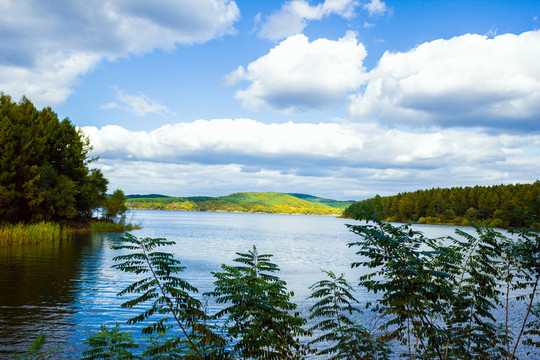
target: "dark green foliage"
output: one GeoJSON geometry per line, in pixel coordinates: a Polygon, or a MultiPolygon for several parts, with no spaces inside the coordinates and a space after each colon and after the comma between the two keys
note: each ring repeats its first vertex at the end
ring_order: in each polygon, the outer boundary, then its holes
{"type": "Polygon", "coordinates": [[[373,292],[381,294],[379,300],[367,306],[379,314],[383,321],[381,328],[392,332],[407,348],[406,357],[446,359],[512,359],[520,342],[520,337],[528,325],[533,331],[525,334],[534,334],[534,323],[527,325],[540,275],[540,244],[537,229],[521,230],[519,240],[513,240],[488,227],[475,226],[477,237],[458,230],[461,240],[451,238],[441,239],[430,239],[411,229],[409,225],[395,227],[378,219],[376,210],[366,208],[364,215],[368,223],[349,227],[364,239],[349,245],[359,247],[358,253],[363,261],[352,263],[353,267],[362,266],[373,270],[360,278],[360,285],[373,292]],[[508,316],[508,310],[512,299],[525,302],[526,310],[521,323],[514,326],[508,316]],[[496,313],[506,313],[506,318],[495,318],[496,313]]]}
{"type": "Polygon", "coordinates": [[[310,328],[311,332],[321,332],[319,336],[310,342],[311,344],[324,343],[330,343],[328,348],[318,350],[317,355],[331,356],[327,359],[387,359],[390,352],[386,337],[374,337],[371,331],[358,324],[352,316],[362,314],[357,305],[357,301],[352,294],[354,290],[342,275],[337,278],[333,272],[323,271],[330,280],[322,280],[309,287],[313,291],[310,297],[319,301],[310,308],[310,319],[319,319],[319,322],[310,328]]]}
{"type": "Polygon", "coordinates": [[[420,352],[427,357],[442,357],[445,334],[444,324],[440,324],[437,318],[448,308],[452,295],[448,274],[431,268],[437,254],[432,243],[420,234],[406,226],[394,227],[387,223],[376,221],[374,225],[352,226],[350,230],[364,237],[363,241],[350,244],[350,246],[360,246],[358,254],[366,259],[361,262],[353,263],[353,267],[364,266],[374,271],[360,277],[360,285],[375,293],[380,293],[380,297],[375,304],[369,304],[384,320],[382,330],[390,331],[401,341],[409,346],[409,354],[420,352]],[[423,250],[422,245],[430,246],[423,250]]]}
{"type": "Polygon", "coordinates": [[[87,220],[92,214],[92,210],[100,206],[104,199],[108,183],[99,170],[87,168],[92,159],[87,156],[91,148],[87,138],[67,119],[60,121],[55,113],[49,108],[38,111],[28,99],[24,98],[18,103],[12,103],[9,96],[0,94],[0,222],[12,223],[48,221],[61,222],[87,220]]]}
{"type": "Polygon", "coordinates": [[[200,301],[190,294],[197,293],[197,289],[184,280],[174,275],[183,271],[185,267],[169,253],[154,251],[158,247],[175,244],[174,242],[159,238],[155,239],[149,238],[139,239],[127,233],[121,240],[120,244],[112,247],[117,250],[122,249],[132,251],[132,253],[116,257],[112,260],[120,262],[112,267],[123,271],[139,275],[143,278],[123,289],[118,295],[137,294],[134,298],[120,305],[125,308],[132,308],[149,303],[150,308],[129,320],[128,323],[146,323],[142,331],[145,334],[164,334],[174,327],[181,332],[147,350],[147,354],[160,354],[176,348],[182,349],[184,357],[200,358],[212,358],[220,348],[221,339],[212,333],[210,328],[205,323],[207,318],[200,301]],[[151,318],[156,320],[148,322],[151,318]]]}
{"type": "Polygon", "coordinates": [[[524,344],[537,349],[528,353],[527,356],[533,355],[539,357],[540,357],[540,303],[537,303],[536,306],[531,309],[531,313],[533,320],[527,324],[527,330],[523,333],[528,337],[523,341],[523,345],[524,344]]]}
{"type": "Polygon", "coordinates": [[[403,193],[393,196],[381,197],[364,200],[353,204],[344,211],[344,217],[355,218],[361,213],[365,205],[372,207],[380,203],[379,219],[387,221],[412,222],[439,224],[469,225],[469,219],[478,224],[483,222],[493,227],[526,227],[531,225],[530,219],[521,215],[517,209],[533,214],[540,214],[540,181],[531,184],[502,185],[486,187],[480,186],[460,188],[459,187],[440,189],[421,190],[410,193],[403,193]]]}
{"type": "Polygon", "coordinates": [[[103,209],[105,214],[105,218],[109,220],[113,220],[119,218],[119,222],[123,222],[125,213],[128,209],[126,205],[126,198],[123,191],[118,189],[104,202],[103,209]]]}
{"type": "Polygon", "coordinates": [[[132,354],[130,350],[138,348],[138,345],[134,343],[131,334],[121,331],[118,322],[115,327],[110,331],[106,326],[101,325],[101,330],[89,337],[83,343],[89,348],[83,352],[83,360],[112,359],[135,359],[139,358],[132,354]]]}
{"type": "MultiPolygon", "coordinates": [[[[521,331],[518,335],[518,340],[512,352],[512,356],[514,355],[522,334],[525,336],[523,343],[532,347],[540,348],[540,305],[538,302],[534,303],[535,297],[540,280],[540,221],[538,213],[534,214],[528,214],[532,225],[531,227],[526,229],[512,230],[514,233],[518,234],[520,241],[516,251],[518,262],[518,268],[520,271],[519,277],[521,281],[516,288],[522,289],[527,288],[534,289],[529,293],[519,296],[518,299],[528,302],[527,312],[523,320],[521,331]],[[527,323],[528,316],[532,316],[533,320],[527,323]]],[[[540,355],[540,350],[536,350],[536,355],[540,355]]]]}
{"type": "Polygon", "coordinates": [[[296,307],[290,300],[292,293],[286,291],[286,283],[273,274],[279,271],[278,266],[270,262],[271,255],[260,254],[254,246],[251,251],[244,253],[237,253],[238,257],[234,261],[240,265],[234,266],[222,265],[223,272],[215,273],[215,289],[210,295],[216,297],[217,303],[229,305],[215,314],[217,319],[226,319],[223,330],[233,342],[233,352],[238,358],[249,359],[298,359],[305,355],[307,349],[300,344],[299,337],[307,334],[302,328],[306,321],[297,313],[293,313],[296,307]]]}
{"type": "MultiPolygon", "coordinates": [[[[145,311],[129,320],[129,324],[144,323],[143,333],[149,335],[149,344],[142,354],[143,358],[158,359],[222,359],[245,358],[268,359],[298,359],[308,352],[307,347],[300,344],[298,337],[308,334],[302,327],[306,320],[293,312],[297,306],[290,301],[291,293],[286,291],[286,284],[272,273],[280,271],[276,265],[268,261],[271,255],[259,255],[255,248],[234,261],[243,265],[234,267],[223,265],[225,272],[216,274],[216,288],[212,295],[217,297],[217,302],[232,304],[211,318],[205,312],[200,300],[193,297],[190,293],[196,293],[197,289],[174,275],[183,271],[180,261],[174,259],[171,253],[155,251],[157,247],[175,244],[164,239],[138,238],[126,233],[113,248],[131,252],[114,258],[118,263],[112,267],[119,270],[140,275],[140,279],[125,288],[117,295],[136,295],[121,305],[125,308],[146,307],[145,311]],[[214,333],[216,327],[213,322],[225,317],[227,325],[222,330],[233,343],[229,346],[224,338],[214,333]]],[[[91,347],[84,355],[101,354],[98,349],[103,339],[124,338],[125,334],[117,330],[110,332],[103,330],[85,343],[91,347]]]]}
{"type": "Polygon", "coordinates": [[[32,345],[28,346],[25,353],[14,357],[14,359],[21,360],[37,360],[52,359],[54,356],[49,356],[58,350],[58,348],[46,351],[43,350],[46,338],[42,331],[33,341],[32,345]]]}
{"type": "MultiPolygon", "coordinates": [[[[208,316],[201,301],[193,296],[197,289],[176,275],[184,269],[171,253],[156,251],[158,247],[175,243],[164,239],[139,239],[127,234],[114,248],[130,252],[115,258],[117,269],[139,275],[139,279],[118,294],[133,296],[121,306],[128,308],[144,308],[142,313],[130,319],[127,323],[141,323],[150,343],[140,355],[145,359],[298,359],[317,356],[329,359],[386,359],[398,355],[413,359],[515,359],[519,344],[540,348],[540,308],[535,301],[540,275],[540,243],[537,215],[531,215],[529,221],[533,227],[514,231],[518,238],[511,239],[487,226],[474,226],[476,236],[457,230],[457,238],[431,239],[407,225],[396,227],[379,219],[383,207],[380,203],[375,206],[363,205],[363,217],[368,223],[348,227],[363,239],[348,245],[358,248],[359,261],[351,265],[372,271],[360,277],[359,285],[379,295],[375,302],[366,304],[366,308],[376,313],[377,325],[369,329],[360,325],[357,319],[361,313],[351,285],[341,276],[325,271],[328,278],[311,285],[311,298],[317,300],[310,310],[310,319],[317,321],[308,331],[303,328],[307,321],[299,315],[283,280],[278,278],[279,267],[270,261],[272,255],[259,253],[255,247],[246,253],[237,253],[234,266],[222,265],[222,271],[215,273],[214,291],[208,294],[224,307],[213,316],[208,316]],[[518,302],[523,314],[509,318],[509,309],[518,302]],[[392,354],[395,345],[401,346],[398,354],[392,354]]],[[[97,338],[125,338],[118,328],[108,333],[103,331],[97,338]]]]}

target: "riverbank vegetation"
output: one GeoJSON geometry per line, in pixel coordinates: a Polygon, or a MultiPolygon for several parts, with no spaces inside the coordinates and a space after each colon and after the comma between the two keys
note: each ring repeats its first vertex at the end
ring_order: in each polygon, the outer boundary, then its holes
{"type": "Polygon", "coordinates": [[[359,256],[350,266],[366,269],[356,282],[362,291],[377,293],[376,299],[368,303],[358,301],[354,287],[344,277],[324,270],[325,278],[311,286],[313,304],[306,315],[299,312],[285,281],[279,279],[279,267],[271,261],[272,255],[259,253],[255,247],[241,254],[229,265],[223,264],[220,271],[214,273],[214,290],[202,296],[197,294],[197,288],[179,276],[185,270],[180,261],[161,248],[175,243],[166,239],[138,238],[128,234],[112,246],[122,253],[114,258],[114,268],[137,276],[136,280],[118,294],[127,298],[121,307],[134,310],[134,315],[127,323],[141,325],[146,340],[123,331],[119,325],[110,329],[103,326],[85,341],[84,359],[304,359],[317,357],[335,359],[389,359],[399,357],[414,359],[497,359],[537,358],[540,354],[540,307],[537,296],[540,274],[540,238],[538,216],[522,213],[534,226],[511,231],[515,236],[509,237],[487,226],[473,226],[476,235],[457,230],[455,237],[430,239],[406,225],[396,226],[381,220],[376,207],[365,209],[359,217],[367,222],[349,226],[359,239],[349,244],[359,256]],[[208,299],[220,305],[218,311],[208,312],[208,299]]]}
{"type": "Polygon", "coordinates": [[[89,157],[91,147],[89,141],[78,128],[67,119],[59,120],[57,114],[48,107],[38,111],[29,99],[24,98],[18,103],[12,102],[10,96],[0,93],[0,244],[17,244],[51,240],[66,236],[72,231],[97,229],[104,226],[104,221],[98,221],[93,216],[99,208],[110,227],[118,230],[126,228],[122,215],[127,211],[124,193],[117,189],[110,197],[106,195],[108,182],[100,170],[89,166],[97,159],[89,157]]]}
{"type": "Polygon", "coordinates": [[[27,224],[20,223],[18,224],[8,224],[0,225],[0,246],[46,243],[61,240],[69,239],[75,232],[120,232],[136,230],[141,228],[140,225],[128,223],[124,221],[117,222],[101,219],[94,219],[83,225],[68,226],[50,222],[43,222],[27,224]]]}
{"type": "Polygon", "coordinates": [[[40,223],[28,224],[9,224],[0,226],[0,246],[5,245],[16,245],[36,243],[49,242],[62,239],[68,239],[72,232],[68,228],[60,226],[59,224],[48,222],[38,222],[40,223]]]}
{"type": "Polygon", "coordinates": [[[533,214],[540,214],[540,180],[532,184],[521,184],[509,185],[441,188],[404,193],[393,196],[377,197],[354,203],[345,210],[343,216],[349,218],[355,218],[358,211],[366,205],[371,206],[380,202],[379,214],[385,221],[394,222],[416,222],[424,224],[469,225],[470,221],[479,224],[485,223],[496,228],[521,227],[529,226],[528,219],[520,216],[516,209],[520,209],[533,214]]]}
{"type": "Polygon", "coordinates": [[[353,201],[339,201],[301,194],[287,194],[271,192],[244,192],[218,197],[165,197],[161,196],[143,197],[134,197],[128,198],[127,202],[128,208],[137,209],[174,210],[185,211],[205,211],[228,212],[267,213],[294,214],[325,215],[341,215],[344,208],[351,204],[353,201]]]}
{"type": "Polygon", "coordinates": [[[91,218],[94,209],[100,207],[105,200],[108,181],[99,169],[92,169],[88,166],[96,159],[88,157],[91,147],[87,138],[83,136],[82,132],[67,119],[60,121],[51,108],[45,108],[39,112],[28,99],[24,98],[18,103],[13,103],[8,95],[2,94],[0,98],[0,168],[0,221],[6,223],[33,223],[43,221],[60,223],[67,222],[84,222],[91,218]]]}

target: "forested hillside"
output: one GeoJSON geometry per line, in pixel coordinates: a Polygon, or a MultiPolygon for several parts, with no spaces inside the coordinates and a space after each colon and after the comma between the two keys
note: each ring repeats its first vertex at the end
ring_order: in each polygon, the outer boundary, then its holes
{"type": "Polygon", "coordinates": [[[311,195],[295,193],[290,193],[286,194],[289,195],[314,203],[326,205],[332,207],[339,208],[344,210],[345,209],[353,203],[355,202],[354,200],[344,201],[338,201],[333,199],[323,198],[318,197],[311,195]]]}
{"type": "Polygon", "coordinates": [[[526,225],[526,219],[523,215],[523,211],[536,215],[540,214],[540,180],[532,184],[522,184],[508,185],[443,188],[437,188],[407,193],[401,193],[394,196],[378,197],[354,203],[344,211],[344,217],[356,218],[357,212],[367,205],[375,206],[379,199],[383,207],[379,210],[379,214],[385,221],[408,222],[415,222],[433,224],[469,225],[469,219],[477,223],[484,222],[493,227],[521,227],[526,225]]]}
{"type": "MultiPolygon", "coordinates": [[[[327,203],[316,201],[308,201],[292,195],[272,192],[244,192],[218,197],[155,197],[157,196],[139,198],[129,197],[127,203],[130,208],[190,211],[244,212],[271,213],[296,214],[331,215],[340,215],[344,207],[340,201],[325,199],[330,201],[327,203]],[[339,204],[342,208],[332,205],[339,204]]],[[[347,206],[352,202],[346,202],[347,206]]],[[[321,198],[313,197],[316,200],[321,198]]]]}

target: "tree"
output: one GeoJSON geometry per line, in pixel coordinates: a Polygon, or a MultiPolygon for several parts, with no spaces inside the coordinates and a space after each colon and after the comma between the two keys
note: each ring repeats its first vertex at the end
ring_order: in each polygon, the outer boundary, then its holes
{"type": "Polygon", "coordinates": [[[531,214],[529,221],[533,224],[532,228],[517,231],[519,239],[511,239],[487,226],[474,226],[477,237],[456,229],[459,239],[430,239],[406,225],[395,227],[373,216],[373,212],[366,212],[357,216],[368,221],[366,225],[348,225],[352,231],[361,236],[363,240],[348,244],[359,248],[360,261],[353,263],[353,267],[361,266],[372,271],[360,276],[360,285],[373,292],[381,292],[381,296],[374,302],[366,305],[381,316],[383,321],[380,329],[392,331],[399,340],[408,347],[407,358],[450,359],[514,359],[517,348],[525,335],[524,343],[534,346],[539,344],[534,337],[540,327],[536,320],[528,321],[538,315],[534,303],[540,279],[540,243],[538,218],[531,214]],[[512,299],[523,302],[527,311],[517,324],[508,316],[512,299]],[[497,319],[496,314],[503,311],[507,314],[504,320],[497,319]]]}
{"type": "Polygon", "coordinates": [[[125,213],[128,209],[126,205],[126,198],[123,191],[118,188],[106,201],[104,205],[105,217],[109,220],[113,220],[119,217],[122,222],[125,213]]]}
{"type": "Polygon", "coordinates": [[[296,305],[289,300],[293,294],[286,290],[286,283],[273,274],[279,271],[279,267],[269,261],[272,255],[259,253],[254,245],[253,249],[245,253],[237,253],[238,257],[233,261],[241,265],[235,266],[222,265],[223,272],[215,273],[215,289],[210,295],[216,297],[216,303],[229,305],[216,314],[217,319],[225,318],[226,322],[223,329],[234,342],[233,351],[240,359],[300,359],[306,350],[299,340],[299,336],[308,334],[302,328],[306,321],[295,311],[296,305]]]}
{"type": "Polygon", "coordinates": [[[144,323],[143,333],[149,335],[156,334],[161,338],[157,341],[152,341],[152,345],[147,348],[143,355],[153,356],[175,350],[183,354],[182,359],[213,359],[218,357],[222,352],[224,348],[222,339],[211,331],[211,327],[206,325],[207,316],[200,301],[192,296],[198,289],[176,275],[185,269],[179,260],[174,259],[172,254],[155,250],[159,247],[175,244],[174,242],[159,238],[138,238],[128,234],[119,239],[120,243],[111,247],[116,250],[126,250],[131,252],[112,259],[118,263],[112,267],[124,272],[136,274],[143,277],[125,288],[117,295],[137,295],[129,300],[122,304],[123,308],[137,308],[149,304],[150,308],[138,315],[128,320],[128,324],[144,323]],[[169,330],[174,326],[179,330],[173,334],[169,334],[169,330]]]}
{"type": "Polygon", "coordinates": [[[84,221],[91,217],[93,209],[100,207],[105,198],[108,182],[99,169],[89,169],[89,164],[96,159],[88,157],[91,146],[81,130],[74,126],[67,118],[60,121],[50,107],[38,111],[28,99],[24,98],[18,103],[13,103],[10,97],[2,93],[0,97],[0,221],[9,223],[47,221],[63,222],[72,221],[84,221]]]}
{"type": "Polygon", "coordinates": [[[100,331],[87,338],[83,343],[89,348],[83,352],[83,360],[114,359],[135,359],[136,357],[129,350],[138,348],[138,344],[135,344],[131,334],[121,331],[118,322],[111,331],[105,325],[101,325],[100,331]]]}
{"type": "Polygon", "coordinates": [[[309,329],[314,332],[318,331],[322,334],[310,342],[310,344],[320,343],[328,347],[317,350],[317,355],[330,356],[330,360],[337,360],[342,359],[353,360],[387,359],[390,352],[386,337],[382,336],[378,337],[372,335],[372,331],[358,324],[352,316],[362,314],[356,305],[357,301],[352,294],[354,290],[341,273],[338,278],[332,271],[323,271],[330,279],[318,281],[309,288],[313,291],[310,297],[318,300],[310,309],[310,320],[318,319],[317,323],[309,329]]]}

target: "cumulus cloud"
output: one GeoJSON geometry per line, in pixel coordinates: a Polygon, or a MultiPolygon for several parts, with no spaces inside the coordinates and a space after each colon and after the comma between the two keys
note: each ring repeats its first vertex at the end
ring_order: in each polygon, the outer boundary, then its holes
{"type": "Polygon", "coordinates": [[[116,180],[129,192],[160,192],[162,188],[170,189],[167,194],[213,194],[217,191],[281,191],[285,192],[310,191],[315,194],[345,198],[368,188],[371,193],[390,194],[407,190],[416,190],[420,187],[505,183],[519,181],[532,182],[540,176],[536,165],[540,160],[539,153],[531,150],[540,147],[540,135],[497,135],[456,130],[434,131],[420,134],[394,129],[386,129],[375,124],[358,125],[329,123],[309,124],[267,124],[248,119],[215,119],[167,125],[149,132],[134,132],[118,126],[90,127],[81,128],[94,146],[93,155],[101,157],[99,162],[114,185],[116,180]],[[140,178],[148,179],[141,186],[140,178]]]}
{"type": "Polygon", "coordinates": [[[123,90],[117,90],[117,101],[106,104],[100,107],[100,109],[109,109],[116,108],[133,113],[138,116],[144,116],[148,114],[165,114],[170,113],[170,110],[165,106],[156,101],[149,98],[145,95],[140,93],[135,95],[125,93],[123,90]]]}
{"type": "Polygon", "coordinates": [[[252,109],[258,109],[263,106],[267,106],[284,111],[302,110],[327,106],[344,100],[346,94],[361,85],[365,80],[365,69],[362,64],[367,53],[365,47],[357,41],[355,32],[349,31],[344,37],[336,41],[325,39],[318,39],[310,42],[306,36],[301,34],[292,36],[283,41],[275,47],[267,54],[251,63],[245,68],[241,66],[225,77],[224,82],[230,85],[242,80],[248,80],[250,84],[247,89],[237,91],[235,97],[242,101],[244,107],[252,109]]]}
{"type": "Polygon", "coordinates": [[[363,5],[363,8],[368,11],[370,17],[371,16],[378,16],[382,15],[388,11],[385,2],[381,2],[380,0],[371,0],[370,2],[363,5]]]}
{"type": "Polygon", "coordinates": [[[445,40],[437,40],[422,44],[407,52],[385,53],[368,76],[368,82],[364,91],[351,96],[350,113],[358,119],[366,120],[370,119],[389,124],[405,124],[413,126],[436,126],[443,127],[466,126],[513,129],[517,131],[540,131],[540,61],[540,31],[530,31],[519,35],[505,34],[490,38],[486,36],[468,34],[445,40]]]}
{"type": "Polygon", "coordinates": [[[190,123],[179,123],[172,125],[166,125],[150,132],[133,132],[119,126],[109,125],[98,129],[94,127],[82,127],[83,131],[89,136],[95,152],[99,157],[163,161],[179,163],[194,161],[210,164],[237,162],[247,165],[260,164],[272,165],[284,161],[291,166],[308,162],[315,158],[331,160],[340,157],[343,151],[349,151],[362,144],[354,144],[355,138],[349,134],[349,130],[341,128],[338,124],[295,124],[291,122],[283,124],[266,124],[247,119],[216,119],[211,121],[201,120],[190,123]]]}
{"type": "Polygon", "coordinates": [[[321,19],[332,14],[336,14],[347,19],[353,18],[355,9],[359,4],[357,0],[326,0],[322,3],[312,6],[306,0],[294,0],[286,3],[282,6],[280,10],[270,15],[263,24],[258,34],[262,37],[273,40],[278,40],[283,39],[289,36],[301,33],[307,25],[309,21],[321,19]]]}
{"type": "Polygon", "coordinates": [[[53,105],[61,103],[69,96],[79,77],[90,70],[101,61],[147,52],[157,48],[172,49],[178,44],[191,44],[203,42],[235,32],[233,25],[239,18],[239,11],[235,2],[230,0],[186,0],[182,1],[100,0],[81,2],[62,0],[53,3],[33,0],[4,0],[0,14],[0,33],[11,40],[0,42],[0,88],[17,98],[24,94],[40,105],[53,105]]]}

